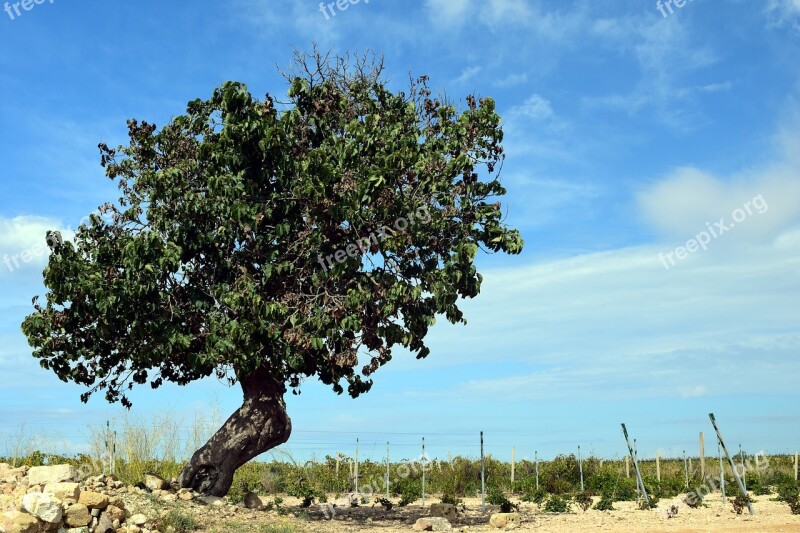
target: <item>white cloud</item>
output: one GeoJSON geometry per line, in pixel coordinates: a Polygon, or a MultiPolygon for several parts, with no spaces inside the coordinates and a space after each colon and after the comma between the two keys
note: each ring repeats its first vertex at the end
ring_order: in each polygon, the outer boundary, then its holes
{"type": "Polygon", "coordinates": [[[63,228],[60,222],[50,218],[38,216],[18,216],[10,219],[0,216],[0,269],[0,277],[20,269],[37,268],[45,264],[49,251],[45,238],[48,230],[56,230],[61,231],[63,239],[71,239],[73,234],[70,229],[63,228]]]}
{"type": "Polygon", "coordinates": [[[796,30],[800,30],[800,0],[769,0],[766,9],[768,20],[770,25],[779,27],[786,26],[792,27],[796,30]]]}
{"type": "Polygon", "coordinates": [[[800,174],[797,170],[797,152],[795,148],[800,142],[800,133],[782,132],[776,142],[784,151],[780,160],[760,169],[749,170],[727,178],[718,177],[692,167],[679,168],[662,180],[649,186],[638,194],[638,201],[643,217],[665,236],[689,238],[698,232],[706,229],[708,223],[714,223],[725,217],[729,222],[735,209],[747,209],[746,205],[749,201],[751,214],[734,230],[727,233],[724,242],[743,240],[769,241],[777,237],[800,220],[800,174]],[[766,207],[757,209],[762,202],[766,207]]]}
{"type": "Polygon", "coordinates": [[[481,71],[481,67],[477,66],[472,66],[474,67],[469,67],[463,70],[459,77],[454,80],[455,83],[463,83],[471,79],[477,75],[481,71]]]}

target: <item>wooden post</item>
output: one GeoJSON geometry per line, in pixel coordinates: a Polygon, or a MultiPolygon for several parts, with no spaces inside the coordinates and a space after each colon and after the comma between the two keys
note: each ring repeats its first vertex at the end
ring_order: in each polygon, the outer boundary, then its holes
{"type": "Polygon", "coordinates": [[[511,456],[511,491],[512,495],[514,493],[515,471],[515,447],[512,447],[511,456]]]}
{"type": "Polygon", "coordinates": [[[750,501],[745,487],[738,473],[732,458],[725,444],[715,420],[713,413],[709,413],[709,417],[712,424],[713,425],[717,435],[718,443],[720,445],[726,456],[733,475],[738,485],[741,495],[746,499],[749,512],[751,516],[755,514],[754,510],[750,501]]]}
{"type": "Polygon", "coordinates": [[[387,448],[385,481],[386,497],[388,499],[390,495],[390,444],[387,440],[387,448]]]}
{"type": "Polygon", "coordinates": [[[425,480],[426,482],[425,473],[425,461],[426,463],[425,456],[425,439],[426,438],[422,437],[422,507],[424,510],[425,504],[425,480]]]}
{"type": "Polygon", "coordinates": [[[359,476],[358,469],[359,468],[358,451],[359,440],[357,437],[356,444],[355,452],[354,469],[354,477],[355,491],[357,498],[359,493],[358,480],[359,476]]]}
{"type": "Polygon", "coordinates": [[[656,476],[658,481],[660,482],[661,480],[660,459],[660,452],[656,451],[656,476]]]}
{"type": "MultiPolygon", "coordinates": [[[[539,466],[538,455],[538,451],[535,451],[535,467],[536,487],[537,492],[539,489],[539,466]]],[[[797,475],[797,461],[795,461],[796,468],[795,471],[797,475]]]]}
{"type": "Polygon", "coordinates": [[[483,430],[480,433],[480,444],[481,466],[481,500],[482,514],[485,514],[486,510],[485,505],[485,466],[484,447],[483,430]]]}
{"type": "MultiPolygon", "coordinates": [[[[646,504],[649,504],[649,499],[644,486],[635,451],[630,444],[629,438],[626,427],[624,423],[621,424],[623,433],[625,439],[629,454],[633,457],[634,467],[637,478],[637,482],[640,488],[643,497],[646,504]]],[[[635,438],[634,441],[635,444],[635,438]]]]}
{"type": "Polygon", "coordinates": [[[580,475],[581,493],[585,492],[584,491],[584,481],[582,465],[582,457],[581,453],[580,446],[578,446],[578,451],[579,469],[580,475]]]}
{"type": "Polygon", "coordinates": [[[705,466],[704,443],[704,437],[703,432],[700,432],[699,437],[700,464],[700,469],[701,479],[705,482],[705,466]]]}
{"type": "Polygon", "coordinates": [[[798,456],[798,452],[795,453],[794,462],[794,475],[796,482],[798,479],[798,456]]]}
{"type": "Polygon", "coordinates": [[[626,478],[630,478],[630,456],[626,454],[625,459],[625,468],[626,478]]]}

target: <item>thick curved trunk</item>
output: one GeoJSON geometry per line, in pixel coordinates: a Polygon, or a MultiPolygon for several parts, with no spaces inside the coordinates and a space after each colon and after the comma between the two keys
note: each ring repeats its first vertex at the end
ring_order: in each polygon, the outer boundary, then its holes
{"type": "Polygon", "coordinates": [[[206,444],[196,451],[179,476],[178,481],[182,487],[191,488],[205,495],[224,496],[230,489],[235,471],[241,466],[258,455],[287,441],[291,432],[291,421],[287,414],[283,396],[286,390],[284,384],[275,381],[266,369],[261,368],[240,380],[244,396],[243,406],[236,410],[206,444]]]}

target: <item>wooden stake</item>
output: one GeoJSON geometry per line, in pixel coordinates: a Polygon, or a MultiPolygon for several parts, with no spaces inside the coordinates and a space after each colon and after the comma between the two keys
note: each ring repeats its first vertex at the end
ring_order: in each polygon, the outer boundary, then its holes
{"type": "Polygon", "coordinates": [[[630,478],[630,456],[626,454],[625,459],[625,468],[626,478],[630,478]]]}
{"type": "Polygon", "coordinates": [[[700,432],[699,437],[700,464],[700,469],[701,479],[705,481],[705,466],[704,443],[704,437],[703,432],[700,432]]]}
{"type": "Polygon", "coordinates": [[[795,453],[794,462],[794,475],[796,482],[798,479],[798,464],[799,466],[798,459],[798,452],[795,453]]]}
{"type": "Polygon", "coordinates": [[[515,449],[516,448],[512,447],[511,456],[511,491],[512,495],[514,493],[515,471],[515,449]]]}
{"type": "Polygon", "coordinates": [[[660,452],[656,451],[656,476],[658,481],[660,482],[661,480],[660,459],[660,452]]]}

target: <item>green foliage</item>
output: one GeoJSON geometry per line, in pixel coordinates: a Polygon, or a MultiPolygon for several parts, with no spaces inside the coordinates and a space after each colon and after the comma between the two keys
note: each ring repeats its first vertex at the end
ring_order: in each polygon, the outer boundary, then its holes
{"type": "Polygon", "coordinates": [[[594,509],[602,511],[607,511],[614,510],[613,506],[613,502],[611,499],[604,496],[595,504],[594,509]]]}
{"type": "Polygon", "coordinates": [[[160,129],[147,121],[128,120],[129,144],[114,149],[100,143],[101,165],[122,193],[118,201],[106,203],[76,232],[73,243],[48,233],[52,251],[44,274],[45,304],[34,298],[34,309],[21,326],[41,366],[63,380],[85,386],[82,401],[102,390],[107,401],[132,406],[127,391],[135,385],[185,384],[212,375],[234,382],[259,370],[296,391],[306,377],[316,377],[335,391],[355,397],[371,389],[373,373],[390,360],[394,349],[408,349],[422,359],[429,354],[425,338],[439,314],[452,323],[465,323],[458,299],[477,297],[483,280],[474,263],[479,249],[518,254],[524,244],[518,232],[505,226],[499,198],[506,193],[497,176],[503,157],[501,120],[493,99],[468,96],[463,110],[432,94],[423,75],[405,91],[391,92],[377,63],[354,66],[345,58],[327,59],[317,52],[299,57],[293,73],[288,75],[288,104],[276,106],[273,96],[257,100],[243,83],[225,82],[207,100],[197,99],[160,129]],[[368,355],[365,366],[358,368],[362,348],[368,355]]]}
{"type": "Polygon", "coordinates": [[[177,509],[171,509],[162,516],[156,520],[157,528],[158,530],[163,531],[170,527],[177,533],[184,533],[196,530],[199,526],[199,522],[191,515],[183,512],[177,509]]]}
{"type": "Polygon", "coordinates": [[[569,511],[569,505],[567,501],[561,497],[557,495],[551,495],[545,504],[544,509],[545,512],[556,513],[563,513],[569,511]]]}
{"type": "Polygon", "coordinates": [[[400,497],[399,506],[404,507],[418,500],[421,496],[421,481],[407,476],[396,481],[392,488],[395,495],[399,495],[400,497]]]}
{"type": "Polygon", "coordinates": [[[521,499],[526,502],[529,502],[539,504],[543,502],[546,497],[547,493],[544,489],[540,487],[539,489],[526,490],[523,495],[521,499]]]}
{"type": "Polygon", "coordinates": [[[652,495],[648,494],[648,501],[645,501],[644,498],[641,499],[638,506],[640,510],[648,510],[657,508],[658,504],[660,498],[656,495],[652,495]]]}
{"type": "Polygon", "coordinates": [[[496,505],[500,507],[500,512],[508,513],[518,509],[518,505],[512,503],[501,490],[495,487],[489,489],[487,496],[487,502],[492,505],[496,505]]]}
{"type": "Polygon", "coordinates": [[[291,496],[301,499],[301,507],[306,508],[310,506],[314,501],[320,497],[316,490],[309,485],[305,478],[300,478],[292,487],[288,493],[291,496]]]}
{"type": "Polygon", "coordinates": [[[592,498],[586,493],[583,493],[576,495],[575,500],[584,512],[588,510],[592,506],[593,502],[592,498]]]}
{"type": "Polygon", "coordinates": [[[455,505],[459,505],[463,501],[455,495],[450,493],[444,493],[441,498],[441,503],[455,505]]]}
{"type": "Polygon", "coordinates": [[[797,500],[800,495],[800,488],[797,483],[792,479],[784,480],[777,488],[777,499],[780,501],[789,502],[795,500],[797,500]]]}

